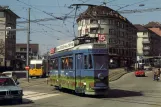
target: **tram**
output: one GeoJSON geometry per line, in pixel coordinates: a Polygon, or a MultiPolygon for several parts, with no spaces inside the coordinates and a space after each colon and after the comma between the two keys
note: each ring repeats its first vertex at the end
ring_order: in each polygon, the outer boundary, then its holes
{"type": "Polygon", "coordinates": [[[32,77],[38,77],[36,78],[40,77],[43,78],[41,77],[46,77],[48,74],[47,70],[48,72],[47,66],[48,68],[47,64],[48,64],[47,60],[41,59],[32,59],[31,61],[30,59],[30,64],[29,75],[32,79],[32,77]]]}
{"type": "Polygon", "coordinates": [[[75,46],[73,41],[60,46],[59,46],[55,48],[55,52],[54,54],[50,56],[49,67],[50,65],[50,72],[49,76],[50,80],[50,84],[58,89],[69,89],[75,91],[75,93],[79,94],[94,95],[108,95],[109,86],[108,71],[108,52],[106,44],[90,43],[86,44],[82,44],[75,46]]]}

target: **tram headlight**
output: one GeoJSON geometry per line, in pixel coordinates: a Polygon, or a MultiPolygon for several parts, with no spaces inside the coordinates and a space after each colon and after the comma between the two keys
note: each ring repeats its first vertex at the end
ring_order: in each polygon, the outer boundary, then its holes
{"type": "Polygon", "coordinates": [[[103,74],[101,73],[99,73],[98,76],[99,79],[103,80],[105,78],[103,74]]]}
{"type": "Polygon", "coordinates": [[[82,82],[84,83],[82,84],[86,86],[86,82],[82,82]]]}

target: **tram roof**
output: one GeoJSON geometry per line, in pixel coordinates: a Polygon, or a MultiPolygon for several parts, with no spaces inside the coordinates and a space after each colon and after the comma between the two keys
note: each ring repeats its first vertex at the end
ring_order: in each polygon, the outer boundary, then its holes
{"type": "Polygon", "coordinates": [[[82,52],[84,53],[89,52],[89,49],[107,49],[106,46],[107,48],[106,44],[100,44],[96,43],[98,44],[94,43],[87,43],[89,44],[84,44],[78,45],[70,49],[57,52],[51,55],[50,57],[55,57],[64,55],[76,53],[81,53],[79,52],[83,53],[82,52]]]}
{"type": "Polygon", "coordinates": [[[76,46],[73,48],[71,49],[73,50],[86,49],[100,49],[104,48],[105,49],[106,48],[106,44],[102,44],[94,43],[89,43],[87,44],[83,44],[76,46]]]}

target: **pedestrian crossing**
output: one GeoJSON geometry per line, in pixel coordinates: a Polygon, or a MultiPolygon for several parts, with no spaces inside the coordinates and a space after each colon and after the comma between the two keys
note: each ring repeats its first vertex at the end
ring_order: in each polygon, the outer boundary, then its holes
{"type": "Polygon", "coordinates": [[[61,94],[53,93],[46,93],[31,91],[24,91],[23,94],[24,94],[23,99],[33,100],[31,101],[33,101],[47,98],[60,95],[61,94]]]}

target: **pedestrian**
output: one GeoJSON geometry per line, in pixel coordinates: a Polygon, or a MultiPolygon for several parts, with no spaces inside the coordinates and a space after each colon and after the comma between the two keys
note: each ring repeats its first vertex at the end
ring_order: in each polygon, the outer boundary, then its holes
{"type": "Polygon", "coordinates": [[[154,69],[153,79],[155,82],[157,75],[157,71],[158,70],[154,69]]]}

